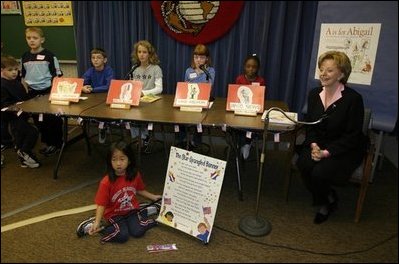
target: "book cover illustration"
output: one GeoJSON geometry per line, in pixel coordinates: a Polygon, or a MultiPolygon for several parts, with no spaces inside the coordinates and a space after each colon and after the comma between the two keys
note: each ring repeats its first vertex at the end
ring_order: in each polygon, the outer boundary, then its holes
{"type": "Polygon", "coordinates": [[[177,84],[175,97],[173,107],[200,107],[204,108],[208,107],[209,100],[211,88],[211,84],[207,83],[196,83],[182,82],[178,82],[177,84]]]}
{"type": "Polygon", "coordinates": [[[84,79],[80,78],[67,78],[55,77],[53,80],[51,91],[49,99],[50,101],[55,100],[59,101],[63,101],[78,102],[80,97],[83,85],[84,79]]]}
{"type": "Polygon", "coordinates": [[[226,166],[226,161],[221,160],[199,154],[175,147],[171,147],[170,156],[166,175],[161,210],[159,215],[157,221],[186,233],[200,240],[205,243],[209,242],[210,235],[213,227],[226,166]]]}
{"type": "Polygon", "coordinates": [[[142,88],[143,85],[141,81],[125,80],[111,80],[110,86],[107,97],[106,104],[121,104],[137,106],[139,105],[142,88]]]}
{"type": "Polygon", "coordinates": [[[229,84],[228,89],[228,93],[226,107],[226,111],[236,111],[240,112],[243,111],[261,113],[264,111],[265,90],[265,86],[252,85],[229,84]]]}

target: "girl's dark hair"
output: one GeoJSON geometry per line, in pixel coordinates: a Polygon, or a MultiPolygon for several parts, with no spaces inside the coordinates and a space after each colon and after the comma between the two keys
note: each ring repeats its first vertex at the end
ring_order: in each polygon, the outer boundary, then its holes
{"type": "Polygon", "coordinates": [[[244,64],[243,64],[245,67],[245,63],[246,64],[248,60],[252,59],[255,60],[258,66],[259,69],[260,65],[260,61],[259,58],[255,55],[254,54],[252,55],[247,56],[245,60],[244,59],[244,64]]]}
{"type": "Polygon", "coordinates": [[[111,182],[114,182],[118,176],[116,175],[112,165],[112,159],[113,153],[117,150],[118,150],[125,154],[128,158],[129,162],[128,166],[126,170],[126,179],[129,181],[133,180],[133,179],[136,175],[138,171],[136,167],[135,157],[134,152],[131,147],[130,145],[123,141],[119,141],[112,144],[107,154],[107,171],[109,178],[111,182]]]}

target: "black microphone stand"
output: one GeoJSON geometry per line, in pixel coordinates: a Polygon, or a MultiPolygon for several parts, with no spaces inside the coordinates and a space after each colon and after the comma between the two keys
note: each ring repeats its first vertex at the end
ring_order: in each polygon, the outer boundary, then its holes
{"type": "Polygon", "coordinates": [[[262,151],[260,159],[260,166],[258,179],[257,198],[256,204],[255,215],[245,216],[240,220],[239,227],[241,231],[248,235],[255,236],[261,236],[268,235],[271,231],[272,228],[270,222],[262,218],[258,215],[260,203],[260,198],[262,182],[263,170],[265,156],[265,152],[268,127],[269,127],[269,116],[270,112],[274,111],[278,111],[282,113],[288,119],[296,124],[313,125],[317,124],[328,118],[329,114],[325,114],[321,116],[321,118],[313,122],[304,122],[291,119],[283,110],[277,107],[272,107],[267,111],[264,122],[263,140],[262,147],[262,151]]]}
{"type": "Polygon", "coordinates": [[[270,222],[262,218],[258,215],[260,200],[262,181],[264,160],[265,156],[265,149],[267,136],[267,132],[269,124],[269,116],[270,110],[266,115],[264,122],[263,140],[262,147],[262,151],[260,159],[260,165],[258,181],[257,196],[256,204],[255,215],[246,216],[241,219],[239,225],[239,229],[243,232],[248,235],[255,236],[261,236],[268,235],[271,231],[271,226],[270,222]]]}
{"type": "Polygon", "coordinates": [[[129,80],[131,76],[135,70],[136,69],[141,65],[137,63],[135,64],[134,64],[126,75],[125,78],[125,80],[129,80]]]}

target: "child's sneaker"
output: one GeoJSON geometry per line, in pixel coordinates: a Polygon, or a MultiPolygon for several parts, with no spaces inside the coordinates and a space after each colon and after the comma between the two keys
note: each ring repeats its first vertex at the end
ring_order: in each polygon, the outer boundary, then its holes
{"type": "Polygon", "coordinates": [[[17,153],[21,162],[21,167],[25,168],[27,167],[32,168],[36,168],[40,166],[40,161],[39,163],[37,159],[33,154],[29,154],[19,150],[18,149],[17,153]]]}
{"type": "Polygon", "coordinates": [[[94,223],[95,219],[95,217],[90,217],[89,219],[85,220],[79,224],[79,225],[76,231],[78,237],[81,237],[87,235],[91,227],[94,223]]]}
{"type": "Polygon", "coordinates": [[[243,157],[244,160],[248,159],[250,151],[251,146],[250,144],[246,144],[242,146],[241,149],[241,153],[243,157]]]}
{"type": "Polygon", "coordinates": [[[45,148],[44,148],[38,151],[42,154],[48,157],[49,156],[51,156],[57,153],[60,149],[55,146],[49,146],[45,148]]]}
{"type": "Polygon", "coordinates": [[[149,154],[151,153],[152,149],[152,145],[150,141],[151,141],[150,137],[148,134],[144,140],[143,138],[143,145],[144,153],[149,154]]]}
{"type": "Polygon", "coordinates": [[[159,214],[161,207],[161,201],[159,202],[157,202],[150,205],[147,204],[149,203],[141,203],[140,206],[142,208],[146,210],[147,210],[147,216],[149,217],[153,217],[151,216],[157,217],[159,214]]]}
{"type": "Polygon", "coordinates": [[[99,138],[99,142],[100,144],[104,144],[106,139],[106,130],[104,129],[99,129],[99,134],[98,132],[99,138]]]}

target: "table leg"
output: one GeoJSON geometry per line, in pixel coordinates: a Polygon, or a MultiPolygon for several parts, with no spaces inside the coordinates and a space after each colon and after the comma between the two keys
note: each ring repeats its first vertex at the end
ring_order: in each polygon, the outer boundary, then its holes
{"type": "Polygon", "coordinates": [[[68,123],[67,116],[63,116],[62,118],[63,122],[63,141],[58,157],[56,165],[54,169],[53,175],[53,179],[57,179],[58,177],[58,171],[63,153],[65,147],[68,140],[68,123]]]}

